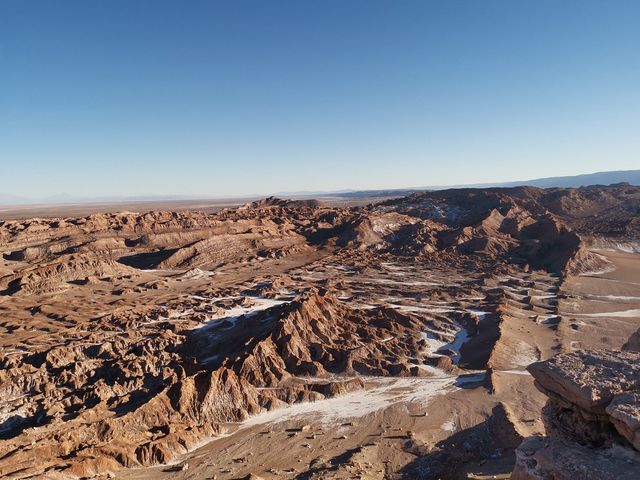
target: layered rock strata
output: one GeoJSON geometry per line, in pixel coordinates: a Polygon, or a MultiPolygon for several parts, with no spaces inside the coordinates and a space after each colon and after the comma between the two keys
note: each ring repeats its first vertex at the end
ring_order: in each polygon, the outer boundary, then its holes
{"type": "Polygon", "coordinates": [[[547,437],[531,437],[526,439],[517,450],[517,464],[512,476],[512,480],[562,480],[567,479],[628,480],[640,478],[640,353],[628,351],[578,351],[559,355],[549,360],[532,364],[528,369],[535,379],[536,386],[550,398],[543,412],[547,430],[547,437]]]}

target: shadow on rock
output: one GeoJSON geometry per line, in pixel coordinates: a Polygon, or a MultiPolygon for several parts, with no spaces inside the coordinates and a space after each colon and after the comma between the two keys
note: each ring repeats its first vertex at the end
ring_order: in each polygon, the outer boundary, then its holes
{"type": "Polygon", "coordinates": [[[446,439],[439,442],[430,450],[422,445],[413,444],[407,451],[417,456],[415,460],[402,469],[397,478],[409,480],[419,479],[424,480],[448,479],[455,480],[468,478],[466,473],[470,467],[478,472],[483,471],[489,472],[493,475],[511,473],[515,460],[514,449],[522,442],[523,436],[511,419],[512,415],[507,406],[501,403],[494,408],[490,417],[482,423],[455,433],[446,439]]]}

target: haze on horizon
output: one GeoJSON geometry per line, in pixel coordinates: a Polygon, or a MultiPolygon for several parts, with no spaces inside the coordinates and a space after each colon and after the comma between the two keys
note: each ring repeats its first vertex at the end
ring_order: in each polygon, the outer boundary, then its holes
{"type": "Polygon", "coordinates": [[[0,163],[3,194],[39,198],[62,193],[78,196],[139,195],[242,195],[284,191],[368,189],[509,181],[639,167],[640,132],[640,3],[634,1],[446,2],[402,1],[260,2],[76,1],[44,2],[9,0],[0,3],[0,163]]]}

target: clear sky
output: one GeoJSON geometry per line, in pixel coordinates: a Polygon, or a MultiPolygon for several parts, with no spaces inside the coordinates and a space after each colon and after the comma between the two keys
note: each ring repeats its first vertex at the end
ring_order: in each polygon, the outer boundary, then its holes
{"type": "Polygon", "coordinates": [[[171,194],[222,195],[311,190],[382,188],[502,181],[640,167],[640,0],[589,1],[478,1],[274,0],[245,1],[77,0],[0,0],[0,193],[36,197],[63,193],[81,196],[171,194]]]}

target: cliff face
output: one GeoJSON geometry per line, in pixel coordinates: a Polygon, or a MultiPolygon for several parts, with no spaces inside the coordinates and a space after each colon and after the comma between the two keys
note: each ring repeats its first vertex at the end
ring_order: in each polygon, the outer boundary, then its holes
{"type": "Polygon", "coordinates": [[[549,360],[532,364],[528,369],[535,378],[536,386],[550,398],[544,410],[547,437],[528,437],[518,449],[516,466],[512,476],[512,480],[561,480],[568,479],[619,480],[640,478],[640,353],[629,351],[602,351],[578,351],[559,355],[549,360]]]}

